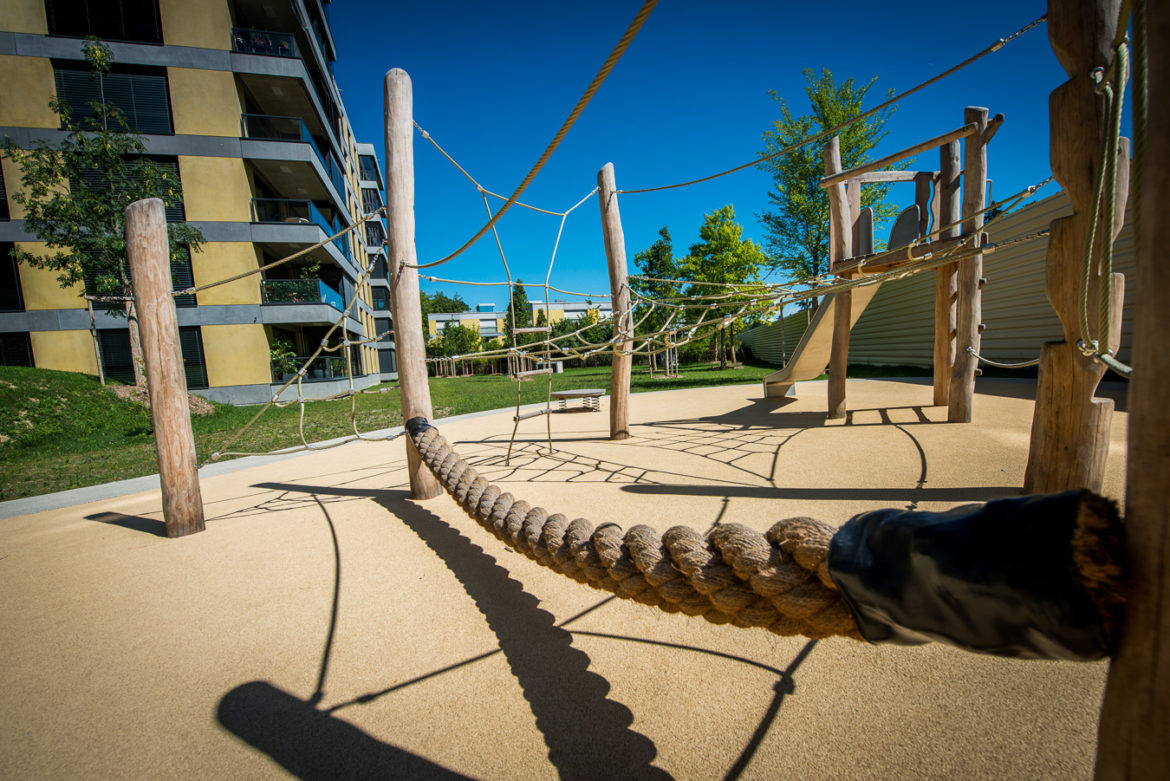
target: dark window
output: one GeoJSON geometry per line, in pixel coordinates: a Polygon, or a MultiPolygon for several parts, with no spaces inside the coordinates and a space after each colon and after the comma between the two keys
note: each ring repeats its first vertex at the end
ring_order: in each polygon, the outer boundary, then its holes
{"type": "Polygon", "coordinates": [[[388,279],[388,270],[386,257],[382,255],[368,254],[368,260],[372,267],[370,274],[370,279],[380,279],[384,280],[388,279]]]}
{"type": "MultiPolygon", "coordinates": [[[[179,248],[180,258],[171,262],[172,290],[177,291],[194,286],[191,256],[189,248],[183,246],[179,248]]],[[[96,271],[85,274],[85,290],[88,295],[122,295],[120,290],[103,292],[99,290],[96,271]]],[[[194,294],[174,296],[176,308],[187,308],[197,306],[197,296],[194,294]]],[[[101,301],[93,301],[92,305],[95,311],[108,310],[112,308],[121,308],[117,302],[101,301]]]]}
{"type": "MultiPolygon", "coordinates": [[[[165,208],[165,215],[167,222],[183,222],[185,218],[185,211],[181,196],[182,190],[180,173],[176,156],[145,156],[145,158],[155,163],[159,168],[163,169],[166,175],[174,181],[176,190],[180,193],[180,199],[165,208]]],[[[104,190],[106,186],[103,172],[95,169],[83,172],[81,182],[71,181],[71,189],[75,190],[81,186],[94,190],[104,190]]]]}
{"type": "Polygon", "coordinates": [[[380,209],[382,205],[382,201],[378,190],[371,188],[365,188],[361,188],[363,208],[363,212],[368,214],[380,209]]]}
{"type": "Polygon", "coordinates": [[[377,168],[375,158],[368,155],[359,155],[360,179],[368,181],[380,181],[377,172],[377,168]]]}
{"type": "Polygon", "coordinates": [[[46,0],[45,5],[49,34],[70,37],[83,37],[93,35],[105,40],[153,43],[162,43],[161,24],[157,0],[46,0]]]}
{"type": "Polygon", "coordinates": [[[196,326],[179,327],[180,341],[188,389],[208,387],[207,373],[200,328],[196,326]]]}
{"type": "Polygon", "coordinates": [[[389,294],[385,288],[377,287],[371,287],[374,310],[381,311],[390,309],[389,294]]]}
{"type": "Polygon", "coordinates": [[[114,66],[114,72],[93,76],[86,63],[72,62],[56,63],[54,71],[58,99],[69,106],[75,120],[82,120],[95,116],[91,102],[104,100],[121,110],[130,129],[139,133],[169,134],[173,132],[166,74],[166,69],[141,66],[114,66]]]}
{"type": "Polygon", "coordinates": [[[367,246],[377,247],[382,245],[385,241],[386,237],[385,230],[380,220],[372,220],[364,224],[366,243],[367,246]]]}
{"type": "Polygon", "coordinates": [[[381,372],[386,373],[396,372],[395,351],[391,350],[379,350],[379,368],[381,372]]]}
{"type": "Polygon", "coordinates": [[[9,366],[22,366],[33,367],[34,363],[29,332],[16,333],[0,333],[0,365],[9,366]]]}
{"type": "Polygon", "coordinates": [[[2,168],[0,168],[0,219],[6,220],[10,219],[10,213],[7,198],[6,188],[4,181],[2,168]]]}
{"type": "MultiPolygon", "coordinates": [[[[128,327],[98,331],[103,371],[106,377],[127,384],[134,384],[134,376],[128,327]]],[[[208,388],[205,362],[200,330],[198,326],[179,327],[179,336],[188,388],[208,388]]]]}
{"type": "Polygon", "coordinates": [[[12,255],[14,244],[10,242],[0,242],[0,311],[24,311],[24,305],[18,265],[12,255]]]}

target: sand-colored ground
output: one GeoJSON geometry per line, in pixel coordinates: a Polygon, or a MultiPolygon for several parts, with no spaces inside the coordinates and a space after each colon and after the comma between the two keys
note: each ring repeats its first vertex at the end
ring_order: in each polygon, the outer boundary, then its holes
{"type": "MultiPolygon", "coordinates": [[[[406,499],[403,443],[355,444],[203,480],[207,532],[177,540],[163,538],[158,494],[146,493],[0,520],[0,660],[0,778],[469,777],[491,779],[665,777],[688,778],[1085,778],[1091,774],[1105,664],[998,660],[936,645],[905,648],[830,639],[817,642],[713,625],[611,598],[542,568],[489,537],[445,496],[419,504],[406,499]]],[[[843,424],[824,422],[824,384],[803,382],[793,403],[765,402],[757,385],[632,396],[633,439],[608,443],[608,413],[553,416],[556,454],[542,454],[544,422],[523,421],[518,455],[504,467],[511,411],[440,423],[440,429],[483,474],[533,504],[593,520],[699,527],[732,520],[764,529],[781,517],[803,513],[839,524],[858,511],[888,506],[936,509],[1013,494],[1022,481],[1032,409],[1030,383],[981,382],[974,423],[950,426],[925,383],[858,381],[849,383],[850,418],[843,424]]],[[[1119,497],[1123,484],[1125,415],[1116,415],[1106,491],[1119,497]]]]}

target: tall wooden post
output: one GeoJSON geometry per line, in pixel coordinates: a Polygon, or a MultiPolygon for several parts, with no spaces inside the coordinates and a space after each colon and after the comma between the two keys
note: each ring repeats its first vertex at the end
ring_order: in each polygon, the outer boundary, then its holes
{"type": "Polygon", "coordinates": [[[144,358],[158,460],[165,527],[167,537],[180,537],[205,530],[204,514],[196,464],[196,455],[175,306],[172,294],[169,246],[163,200],[153,198],[133,202],[125,210],[127,252],[144,358]]]}
{"type": "MultiPolygon", "coordinates": [[[[409,75],[402,69],[391,69],[384,78],[385,155],[387,167],[387,225],[392,314],[403,420],[421,416],[431,420],[433,416],[427,373],[417,270],[403,265],[417,263],[415,239],[412,101],[412,85],[409,75]]],[[[442,493],[442,486],[422,461],[411,439],[404,436],[412,498],[419,500],[432,498],[442,493]]]]}
{"type": "Polygon", "coordinates": [[[620,218],[613,165],[608,162],[598,173],[598,192],[605,249],[609,272],[615,337],[621,337],[614,348],[611,379],[610,440],[623,440],[629,438],[629,397],[632,366],[632,345],[633,319],[631,307],[624,236],[620,218]]]}
{"type": "MultiPolygon", "coordinates": [[[[1165,777],[1170,764],[1170,524],[1170,406],[1166,402],[1166,389],[1170,381],[1170,356],[1163,343],[1170,330],[1170,308],[1163,303],[1170,294],[1170,271],[1161,234],[1170,219],[1170,181],[1162,173],[1170,163],[1170,96],[1170,4],[1147,2],[1149,110],[1142,165],[1145,173],[1137,184],[1138,232],[1136,238],[1138,299],[1132,356],[1135,368],[1129,387],[1126,518],[1129,588],[1120,640],[1111,662],[1099,729],[1096,777],[1103,780],[1165,777]]],[[[1141,12],[1142,3],[1136,3],[1135,14],[1141,12]]]]}
{"type": "MultiPolygon", "coordinates": [[[[850,330],[851,324],[852,292],[848,290],[834,294],[834,326],[831,350],[828,386],[828,419],[838,419],[846,417],[846,381],[850,330]]],[[[837,183],[827,187],[830,207],[830,271],[852,255],[852,245],[853,222],[845,183],[837,183]]],[[[834,136],[823,149],[826,177],[842,171],[839,145],[839,137],[834,136]]],[[[859,188],[859,184],[854,183],[853,187],[859,188]]]]}
{"type": "MultiPolygon", "coordinates": [[[[933,356],[933,403],[937,406],[948,406],[952,372],[955,361],[955,342],[957,326],[958,262],[938,267],[936,274],[934,351],[933,356]]],[[[961,208],[960,175],[960,146],[958,141],[952,141],[940,147],[940,175],[936,200],[938,217],[936,229],[958,222],[961,208]]],[[[960,233],[960,225],[942,230],[936,240],[958,237],[960,233]]]]}
{"type": "MultiPolygon", "coordinates": [[[[1113,56],[1110,47],[1114,37],[1120,0],[1051,0],[1048,26],[1051,45],[1070,78],[1050,95],[1050,163],[1053,174],[1068,195],[1074,214],[1052,221],[1047,254],[1046,296],[1062,322],[1064,341],[1043,344],[1025,485],[1028,492],[1053,492],[1076,488],[1101,490],[1114,401],[1093,397],[1106,368],[1081,353],[1076,344],[1081,337],[1079,314],[1084,250],[1092,221],[1097,177],[1104,162],[1102,152],[1107,132],[1105,102],[1095,92],[1090,73],[1096,67],[1107,67],[1113,56]]],[[[1109,229],[1098,229],[1088,292],[1088,319],[1091,337],[1096,338],[1098,327],[1101,244],[1109,229]]],[[[1128,191],[1128,141],[1118,157],[1114,236],[1120,229],[1128,191]]],[[[1121,274],[1112,275],[1110,350],[1118,348],[1124,287],[1121,274]]]]}
{"type": "MultiPolygon", "coordinates": [[[[979,361],[967,349],[980,350],[982,253],[959,261],[957,319],[955,349],[956,353],[952,371],[948,401],[948,422],[970,422],[972,417],[975,379],[979,361]]],[[[987,138],[988,112],[987,108],[969,107],[965,109],[965,124],[975,123],[979,126],[975,133],[967,137],[964,143],[964,174],[962,204],[962,230],[964,234],[977,234],[972,242],[982,242],[979,233],[985,220],[981,212],[985,205],[987,174],[986,142],[987,138]]]]}

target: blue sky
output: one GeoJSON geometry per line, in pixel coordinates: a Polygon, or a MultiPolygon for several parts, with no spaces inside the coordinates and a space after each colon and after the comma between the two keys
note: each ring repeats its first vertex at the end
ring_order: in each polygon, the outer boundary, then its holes
{"type": "MultiPolygon", "coordinates": [[[[564,211],[594,188],[599,167],[612,161],[619,189],[636,189],[698,178],[751,160],[762,151],[761,134],[779,114],[767,90],[776,90],[799,115],[808,112],[802,69],[828,67],[838,79],[880,77],[869,95],[878,103],[889,88],[903,92],[1045,14],[1043,1],[981,3],[977,6],[931,2],[867,3],[700,2],[663,0],[576,125],[521,200],[549,210],[564,211]]],[[[508,196],[523,179],[640,7],[639,0],[597,0],[588,3],[534,2],[361,3],[338,0],[329,9],[339,57],[335,73],[357,137],[382,149],[382,78],[389,68],[403,67],[413,80],[415,120],[488,189],[508,196]]],[[[1041,25],[970,67],[900,103],[876,157],[963,125],[963,107],[978,104],[1007,117],[988,150],[996,198],[1023,188],[1048,176],[1048,94],[1067,78],[1049,47],[1046,25],[1041,25]]],[[[751,168],[705,184],[665,192],[621,196],[620,208],[632,274],[634,253],[652,244],[661,225],[670,227],[677,255],[685,254],[707,212],[732,203],[747,238],[763,239],[756,213],[765,208],[770,179],[751,168]]],[[[476,190],[419,135],[415,137],[417,243],[420,262],[435,260],[460,246],[487,218],[476,190]]],[[[608,286],[597,202],[594,197],[568,216],[553,270],[551,284],[574,291],[606,293],[608,286]]],[[[544,281],[560,219],[513,208],[498,225],[513,277],[544,281]]],[[[479,282],[505,279],[498,252],[490,234],[461,256],[428,274],[479,282]]],[[[456,292],[469,302],[506,302],[503,288],[457,288],[423,281],[423,290],[456,292]]],[[[892,192],[896,204],[912,203],[912,185],[900,185],[892,192]]],[[[921,155],[915,168],[935,169],[938,153],[921,155]]]]}

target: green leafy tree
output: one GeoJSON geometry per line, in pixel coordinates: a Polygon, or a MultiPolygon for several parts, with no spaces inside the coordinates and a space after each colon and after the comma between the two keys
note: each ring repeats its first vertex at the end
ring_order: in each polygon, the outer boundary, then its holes
{"type": "MultiPolygon", "coordinates": [[[[4,138],[2,152],[20,167],[22,190],[12,197],[25,208],[24,229],[44,243],[49,252],[41,254],[15,248],[11,254],[18,263],[58,272],[57,281],[66,288],[82,283],[90,295],[128,297],[133,293],[126,252],[124,213],[129,204],[145,198],[161,198],[169,207],[182,204],[179,181],[169,170],[145,157],[145,137],[131,131],[123,113],[105,98],[104,87],[85,110],[70,106],[54,97],[48,105],[59,117],[64,135],[59,141],[35,141],[31,149],[21,149],[11,137],[4,138]]],[[[187,251],[197,251],[204,238],[199,230],[185,223],[168,223],[171,262],[183,259],[187,251]]],[[[114,301],[108,310],[127,317],[136,383],[143,384],[141,349],[133,302],[114,301]]],[[[81,47],[93,77],[102,86],[102,75],[110,71],[113,57],[108,46],[91,37],[81,47]]]]}
{"type": "Polygon", "coordinates": [[[427,345],[427,352],[432,357],[443,357],[464,356],[481,351],[482,338],[476,329],[458,323],[448,322],[438,336],[430,340],[427,345]]]}
{"type": "MultiPolygon", "coordinates": [[[[765,230],[765,245],[770,257],[769,269],[782,271],[790,277],[816,276],[827,272],[829,263],[829,210],[827,192],[818,185],[824,174],[823,143],[802,146],[759,165],[772,176],[773,188],[767,193],[770,207],[757,215],[765,230]]],[[[781,115],[763,135],[765,154],[772,154],[817,133],[833,128],[863,112],[862,103],[877,77],[858,87],[851,77],[838,85],[829,69],[822,69],[818,76],[811,68],[804,71],[812,113],[798,117],[793,114],[787,102],[774,91],[768,93],[778,103],[781,115]]],[[[891,106],[840,131],[840,151],[844,170],[868,161],[869,153],[889,133],[883,128],[895,109],[891,106]]],[[[875,226],[895,217],[896,208],[883,202],[891,185],[866,185],[862,190],[861,207],[873,207],[875,226]]],[[[909,160],[895,167],[904,169],[909,160]]]]}
{"type": "MultiPolygon", "coordinates": [[[[659,238],[648,249],[635,253],[634,260],[640,276],[651,277],[662,280],[679,279],[678,263],[673,254],[672,238],[666,225],[659,230],[659,238]]],[[[652,300],[659,300],[677,297],[680,291],[677,283],[630,278],[630,287],[638,294],[652,300]]],[[[641,323],[642,333],[654,333],[662,330],[671,312],[663,308],[652,309],[648,303],[635,306],[635,322],[641,323]]],[[[657,355],[652,351],[649,358],[652,370],[657,366],[657,355]]]]}
{"type": "MultiPolygon", "coordinates": [[[[742,238],[743,228],[735,220],[734,206],[728,205],[706,215],[699,232],[699,241],[689,247],[689,255],[680,260],[680,270],[684,278],[697,282],[718,283],[724,285],[758,283],[760,271],[767,266],[769,259],[765,252],[751,240],[742,238]]],[[[734,363],[734,327],[743,318],[736,318],[717,331],[712,346],[722,369],[727,367],[729,353],[734,363]]],[[[707,321],[731,315],[738,309],[736,302],[741,302],[748,296],[744,294],[722,299],[720,305],[714,305],[707,316],[707,321]]],[[[700,296],[727,290],[704,285],[692,285],[685,291],[688,296],[700,296]]]]}
{"type": "Polygon", "coordinates": [[[532,326],[532,315],[530,303],[526,290],[520,278],[511,286],[511,305],[508,309],[505,319],[505,336],[510,346],[520,346],[535,341],[539,334],[522,334],[513,336],[513,328],[523,328],[532,326]]]}
{"type": "Polygon", "coordinates": [[[420,290],[420,303],[423,333],[429,335],[429,326],[428,315],[432,313],[458,313],[468,311],[469,307],[465,301],[458,295],[451,296],[441,292],[430,294],[420,290]]]}

